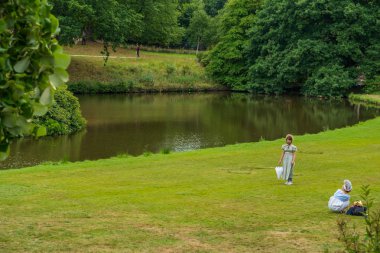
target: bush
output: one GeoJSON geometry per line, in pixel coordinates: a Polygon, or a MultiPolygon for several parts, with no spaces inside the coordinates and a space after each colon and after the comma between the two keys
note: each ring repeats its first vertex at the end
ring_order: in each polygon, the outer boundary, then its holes
{"type": "Polygon", "coordinates": [[[208,65],[209,64],[209,60],[207,56],[208,56],[207,53],[208,52],[200,52],[196,55],[198,63],[202,64],[200,65],[204,67],[208,65]]]}
{"type": "Polygon", "coordinates": [[[359,234],[355,227],[349,229],[347,225],[348,223],[347,219],[343,218],[337,220],[339,232],[339,240],[343,243],[345,248],[345,252],[373,252],[375,253],[380,252],[380,209],[372,212],[373,201],[370,197],[370,189],[368,185],[366,186],[362,186],[362,190],[363,194],[360,196],[364,199],[364,204],[367,208],[367,212],[364,219],[365,227],[365,232],[364,236],[359,234]]]}
{"type": "Polygon", "coordinates": [[[367,93],[373,93],[380,92],[380,76],[378,75],[379,76],[374,76],[376,77],[372,79],[367,81],[365,87],[364,86],[364,91],[367,93]]]}
{"type": "Polygon", "coordinates": [[[152,74],[151,73],[147,73],[143,75],[139,78],[139,82],[145,86],[149,86],[150,87],[154,85],[154,78],[152,74]]]}
{"type": "Polygon", "coordinates": [[[190,67],[186,65],[184,67],[183,65],[181,71],[182,75],[190,75],[192,72],[190,67]]]}
{"type": "Polygon", "coordinates": [[[302,89],[305,95],[315,96],[334,97],[340,97],[346,95],[355,82],[354,79],[350,78],[348,72],[341,67],[342,66],[334,65],[332,66],[322,67],[317,70],[306,82],[302,89]]]}
{"type": "Polygon", "coordinates": [[[166,65],[166,72],[168,76],[174,74],[176,70],[176,67],[173,65],[166,65]]]}
{"type": "Polygon", "coordinates": [[[38,125],[46,127],[47,131],[47,135],[59,135],[70,134],[78,131],[84,128],[86,124],[85,120],[82,116],[80,111],[80,107],[78,99],[69,91],[65,88],[60,88],[55,92],[54,96],[54,100],[53,104],[45,115],[40,117],[36,117],[32,120],[38,125]]]}

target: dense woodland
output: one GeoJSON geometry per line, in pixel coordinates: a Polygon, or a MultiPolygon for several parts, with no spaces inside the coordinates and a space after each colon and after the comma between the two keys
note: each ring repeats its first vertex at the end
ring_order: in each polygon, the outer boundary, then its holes
{"type": "Polygon", "coordinates": [[[53,12],[60,20],[61,32],[59,36],[60,43],[71,44],[84,36],[88,39],[104,41],[107,46],[138,43],[163,47],[181,47],[205,50],[209,49],[207,53],[199,54],[199,59],[206,68],[208,74],[216,81],[235,90],[248,90],[260,93],[271,93],[280,94],[290,91],[294,91],[313,96],[319,95],[337,97],[346,95],[354,86],[365,85],[368,91],[377,90],[379,85],[380,33],[380,1],[339,0],[298,1],[288,0],[167,0],[108,0],[104,1],[94,0],[52,0],[53,12]]]}
{"type": "Polygon", "coordinates": [[[60,21],[61,32],[59,38],[62,43],[69,44],[75,43],[75,39],[82,38],[84,34],[88,39],[105,41],[105,42],[118,45],[128,43],[140,43],[146,45],[151,45],[165,47],[180,47],[193,48],[198,46],[202,49],[206,49],[216,42],[218,13],[224,6],[226,0],[123,0],[50,0],[54,7],[52,12],[60,21]]]}

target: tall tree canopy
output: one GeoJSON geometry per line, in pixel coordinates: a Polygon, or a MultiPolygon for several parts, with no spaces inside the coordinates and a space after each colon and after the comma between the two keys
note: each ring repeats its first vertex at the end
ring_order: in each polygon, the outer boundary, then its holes
{"type": "Polygon", "coordinates": [[[249,43],[249,37],[248,32],[255,20],[255,14],[260,6],[261,0],[230,0],[220,14],[220,40],[207,57],[206,62],[207,64],[206,69],[216,81],[229,87],[236,89],[246,89],[246,86],[248,67],[246,63],[248,57],[246,53],[249,43]]]}
{"type": "Polygon", "coordinates": [[[206,13],[212,17],[216,16],[218,14],[219,10],[223,9],[224,5],[226,4],[227,0],[204,0],[205,8],[206,13]]]}
{"type": "Polygon", "coordinates": [[[209,37],[212,37],[210,32],[211,28],[211,19],[207,14],[204,9],[204,5],[200,5],[193,13],[190,22],[187,32],[188,32],[188,37],[190,42],[193,47],[195,46],[197,51],[197,54],[201,46],[203,46],[203,50],[205,48],[211,38],[209,37]]]}
{"type": "MultiPolygon", "coordinates": [[[[196,47],[198,43],[193,43],[189,29],[190,23],[196,13],[195,18],[199,21],[200,8],[204,12],[203,19],[210,23],[208,27],[208,32],[213,33],[215,29],[215,22],[211,22],[211,17],[216,16],[219,10],[222,9],[226,0],[50,0],[54,7],[52,12],[60,21],[61,32],[59,38],[60,42],[66,44],[73,44],[85,34],[87,38],[95,40],[101,40],[107,45],[111,44],[115,46],[125,43],[141,43],[146,45],[184,47],[196,47]]],[[[213,43],[211,39],[202,43],[202,47],[208,47],[213,43]]]]}
{"type": "MultiPolygon", "coordinates": [[[[380,50],[380,2],[373,0],[368,1],[348,0],[297,0],[266,0],[257,15],[252,25],[244,28],[238,25],[233,25],[229,32],[238,30],[237,34],[248,34],[248,46],[238,45],[244,40],[237,37],[236,41],[223,39],[210,54],[208,60],[211,64],[207,68],[210,74],[224,80],[233,87],[244,87],[255,91],[269,93],[282,93],[289,89],[300,89],[305,94],[311,95],[340,96],[345,94],[355,83],[358,76],[365,76],[368,81],[379,73],[380,50]],[[243,51],[239,58],[241,65],[235,68],[225,67],[231,62],[216,52],[222,47],[243,51]],[[216,68],[221,65],[221,69],[216,68]]],[[[235,0],[242,3],[245,0],[235,0]]],[[[251,12],[243,16],[252,15],[251,12]]],[[[229,17],[235,17],[230,13],[229,17]]]]}
{"type": "Polygon", "coordinates": [[[128,1],[118,0],[51,0],[54,7],[52,11],[60,21],[61,31],[59,41],[65,44],[73,44],[77,38],[81,38],[83,34],[94,39],[101,40],[107,43],[117,45],[125,42],[124,41],[132,36],[137,36],[141,34],[142,30],[141,26],[142,22],[142,15],[133,10],[126,2],[128,1]]]}
{"type": "Polygon", "coordinates": [[[58,20],[50,13],[51,7],[46,0],[34,1],[25,0],[13,1],[0,1],[0,118],[0,160],[5,159],[9,152],[9,145],[12,138],[33,133],[37,136],[46,134],[46,129],[37,127],[31,123],[32,116],[40,116],[46,113],[49,105],[53,102],[54,89],[68,80],[66,69],[70,61],[70,57],[64,54],[55,37],[58,32],[58,20]]]}
{"type": "Polygon", "coordinates": [[[178,0],[125,0],[126,5],[131,7],[136,12],[141,15],[142,19],[139,26],[142,28],[142,32],[140,36],[132,36],[131,39],[145,44],[166,46],[172,44],[177,44],[180,42],[183,35],[183,31],[178,24],[178,18],[179,14],[178,9],[178,0]]]}

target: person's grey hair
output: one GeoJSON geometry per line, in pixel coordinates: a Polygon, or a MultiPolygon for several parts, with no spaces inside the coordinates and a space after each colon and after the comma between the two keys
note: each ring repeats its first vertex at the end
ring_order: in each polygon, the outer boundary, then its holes
{"type": "Polygon", "coordinates": [[[344,181],[343,189],[347,192],[353,191],[352,190],[352,182],[351,184],[350,180],[346,179],[344,181]]]}

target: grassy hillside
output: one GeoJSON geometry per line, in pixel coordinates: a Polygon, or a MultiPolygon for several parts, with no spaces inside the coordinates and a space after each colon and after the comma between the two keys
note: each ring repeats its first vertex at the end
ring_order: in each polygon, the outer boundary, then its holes
{"type": "MultiPolygon", "coordinates": [[[[380,208],[380,117],[352,127],[313,135],[297,136],[295,142],[299,149],[293,186],[287,186],[275,178],[274,167],[280,155],[281,140],[235,145],[189,152],[135,157],[120,157],[104,160],[41,166],[16,170],[0,171],[0,247],[3,252],[22,251],[117,252],[141,251],[160,252],[278,252],[320,252],[327,248],[334,250],[340,247],[337,237],[336,220],[339,215],[330,213],[326,208],[328,199],[342,184],[343,179],[348,178],[353,184],[352,200],[359,199],[360,185],[371,184],[376,204],[380,208]]],[[[354,224],[365,224],[361,217],[350,218],[354,224]]]]}
{"type": "MultiPolygon", "coordinates": [[[[141,51],[141,58],[136,58],[136,54],[134,50],[119,48],[116,52],[112,52],[106,66],[104,66],[104,61],[100,53],[102,50],[102,45],[98,43],[89,43],[87,46],[77,45],[73,47],[66,47],[65,51],[72,56],[72,61],[69,67],[70,78],[69,87],[75,85],[74,91],[82,92],[94,90],[91,86],[102,84],[103,85],[114,86],[122,83],[126,87],[121,91],[169,91],[202,90],[219,90],[224,88],[214,83],[207,77],[203,68],[197,63],[195,55],[186,54],[164,53],[149,52],[141,51]],[[82,88],[88,86],[90,88],[82,88]]],[[[112,92],[112,89],[102,88],[100,91],[112,92]]],[[[115,89],[116,93],[119,90],[115,89]]]]}

